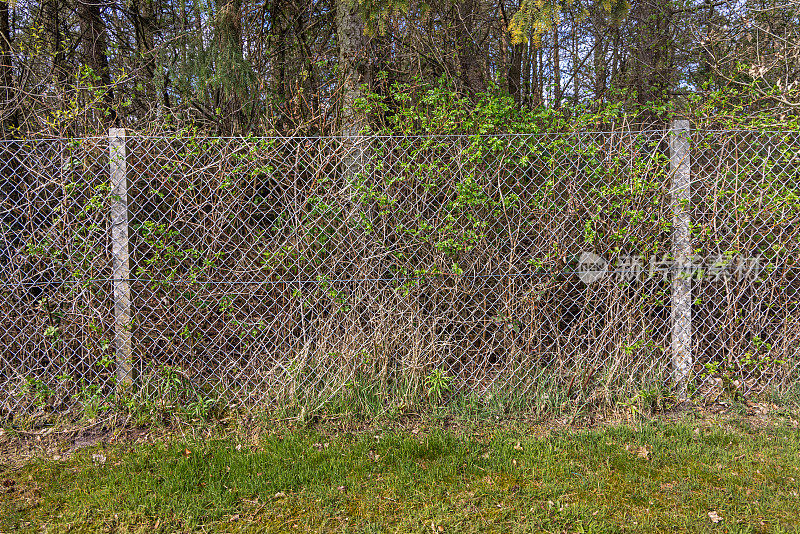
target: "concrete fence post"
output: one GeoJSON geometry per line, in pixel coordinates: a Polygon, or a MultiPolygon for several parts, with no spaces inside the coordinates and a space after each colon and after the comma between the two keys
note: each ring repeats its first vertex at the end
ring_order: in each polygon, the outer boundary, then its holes
{"type": "Polygon", "coordinates": [[[131,317],[131,296],[129,278],[129,252],[128,217],[126,139],[125,128],[111,128],[109,134],[111,193],[111,221],[112,267],[117,386],[118,390],[128,389],[132,384],[131,317]]]}
{"type": "Polygon", "coordinates": [[[671,291],[672,353],[672,362],[677,398],[678,402],[685,402],[688,398],[688,384],[693,364],[692,349],[692,295],[691,284],[692,272],[689,268],[692,255],[690,228],[690,204],[691,200],[690,173],[690,126],[688,120],[674,120],[671,124],[669,137],[670,155],[670,166],[672,179],[671,190],[671,202],[673,218],[672,247],[672,256],[674,261],[671,291]]]}

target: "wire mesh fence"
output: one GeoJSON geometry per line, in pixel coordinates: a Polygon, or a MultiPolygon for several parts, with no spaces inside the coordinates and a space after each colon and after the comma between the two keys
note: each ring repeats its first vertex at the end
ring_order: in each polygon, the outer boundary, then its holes
{"type": "Polygon", "coordinates": [[[793,132],[663,130],[526,135],[281,138],[123,137],[1,141],[0,256],[0,408],[3,414],[67,405],[76,394],[110,394],[121,387],[156,398],[170,380],[250,406],[319,405],[367,390],[390,402],[443,391],[481,396],[509,395],[545,405],[558,395],[610,401],[664,388],[680,397],[715,398],[728,389],[744,394],[792,387],[797,378],[800,288],[800,134],[793,132]]]}

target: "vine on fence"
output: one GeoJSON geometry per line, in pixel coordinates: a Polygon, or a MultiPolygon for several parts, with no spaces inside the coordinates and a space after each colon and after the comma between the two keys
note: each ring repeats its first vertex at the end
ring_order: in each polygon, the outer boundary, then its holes
{"type": "MultiPolygon", "coordinates": [[[[621,128],[602,132],[577,131],[516,135],[376,136],[359,138],[357,149],[337,138],[204,138],[186,130],[169,137],[128,137],[129,205],[133,346],[139,387],[145,391],[171,368],[195,391],[184,399],[205,415],[222,394],[243,400],[307,405],[372,390],[407,404],[429,396],[439,403],[450,390],[484,395],[505,391],[537,399],[553,388],[587,399],[631,399],[669,382],[672,211],[666,131],[621,128]],[[580,275],[587,252],[605,262],[599,278],[588,283],[580,275]],[[354,173],[340,163],[346,159],[359,162],[354,173]]],[[[0,388],[23,402],[54,406],[77,390],[88,410],[97,412],[95,397],[114,388],[109,240],[110,193],[105,142],[95,140],[6,143],[5,176],[17,179],[17,189],[5,198],[6,219],[2,298],[4,352],[0,388]]],[[[796,166],[800,137],[794,132],[729,130],[694,132],[692,154],[691,240],[697,257],[692,271],[695,356],[692,386],[696,395],[718,395],[721,390],[758,391],[768,386],[786,387],[795,371],[800,324],[797,320],[800,199],[796,166]],[[735,270],[741,261],[760,261],[758,271],[735,270]]]]}

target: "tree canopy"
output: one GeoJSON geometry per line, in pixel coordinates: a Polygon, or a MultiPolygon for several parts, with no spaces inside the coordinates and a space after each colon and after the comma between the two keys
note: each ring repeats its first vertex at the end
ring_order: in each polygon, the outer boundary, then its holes
{"type": "Polygon", "coordinates": [[[769,0],[47,0],[0,0],[0,75],[3,136],[58,135],[93,135],[115,125],[151,132],[190,126],[214,135],[323,135],[361,131],[451,131],[468,129],[474,116],[495,117],[482,125],[483,129],[534,128],[545,117],[567,123],[589,113],[602,121],[625,115],[641,122],[663,121],[676,114],[712,122],[724,117],[793,124],[800,105],[800,3],[769,0]],[[430,121],[444,111],[447,121],[430,121]]]}

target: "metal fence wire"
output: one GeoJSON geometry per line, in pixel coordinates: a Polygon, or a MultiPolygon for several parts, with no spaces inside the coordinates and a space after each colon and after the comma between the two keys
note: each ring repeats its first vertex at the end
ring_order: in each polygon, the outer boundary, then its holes
{"type": "Polygon", "coordinates": [[[0,200],[0,416],[68,404],[80,393],[110,394],[122,386],[152,397],[165,396],[164,380],[175,380],[248,406],[317,405],[367,389],[388,400],[425,397],[435,380],[443,390],[481,396],[507,395],[547,404],[557,395],[612,400],[665,388],[679,397],[716,398],[727,389],[747,394],[769,390],[784,391],[796,385],[800,329],[800,132],[690,131],[677,122],[671,129],[526,135],[267,138],[136,137],[115,130],[106,138],[0,141],[2,193],[0,200]]]}

